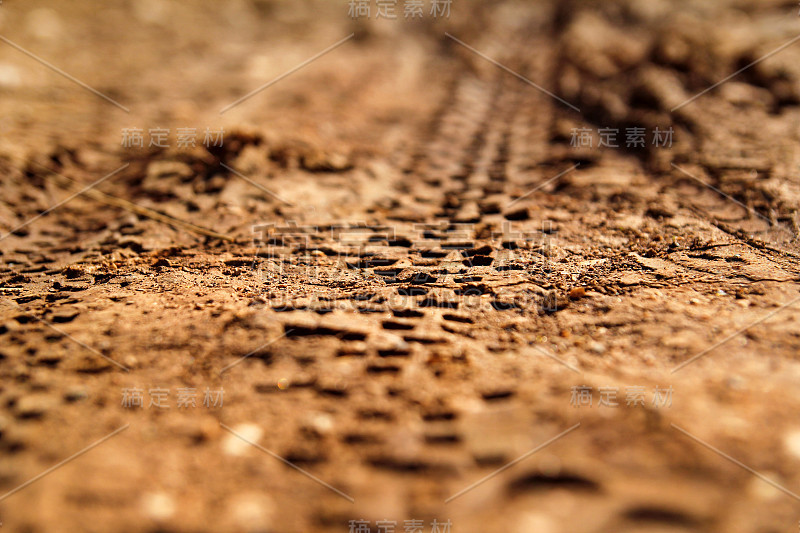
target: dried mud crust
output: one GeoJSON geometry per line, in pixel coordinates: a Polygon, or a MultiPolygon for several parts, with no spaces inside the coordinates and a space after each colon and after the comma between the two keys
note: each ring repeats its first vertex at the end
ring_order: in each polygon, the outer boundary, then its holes
{"type": "MultiPolygon", "coordinates": [[[[119,150],[115,136],[24,146],[13,140],[0,161],[3,234],[126,163],[94,196],[81,195],[0,241],[0,377],[0,486],[7,492],[118,428],[127,430],[0,503],[3,526],[22,531],[347,531],[349,520],[397,520],[452,521],[454,531],[784,531],[797,527],[797,501],[710,450],[675,426],[794,491],[799,487],[797,437],[798,311],[786,305],[798,297],[796,63],[791,46],[678,110],[689,98],[789,40],[796,25],[795,7],[779,3],[718,3],[703,9],[680,3],[618,2],[498,3],[462,5],[446,26],[357,23],[321,4],[303,4],[295,19],[311,21],[315,5],[331,16],[330,34],[356,32],[350,49],[315,63],[304,82],[279,84],[263,97],[297,119],[272,123],[257,99],[232,119],[223,149],[119,150]],[[635,127],[675,129],[672,150],[577,149],[569,146],[572,128],[635,127]],[[121,407],[123,388],[169,389],[171,409],[121,407]],[[225,389],[223,407],[177,409],[177,388],[225,389]],[[673,387],[672,407],[626,406],[625,388],[673,387]],[[445,31],[582,109],[579,113],[465,49],[445,31]],[[228,433],[226,426],[353,498],[353,502],[228,433]],[[449,502],[457,493],[571,428],[567,435],[449,502]],[[572,389],[581,386],[595,390],[593,408],[571,406],[572,389]],[[600,387],[618,388],[620,407],[597,407],[600,387]],[[680,364],[701,353],[702,358],[672,374],[680,364]]],[[[296,43],[300,61],[323,47],[296,43]]],[[[231,100],[222,81],[214,110],[231,100]]],[[[275,29],[286,40],[300,31],[288,24],[275,29]]],[[[112,116],[102,127],[111,131],[123,122],[112,116]]],[[[191,41],[184,32],[170,30],[176,42],[191,41]]],[[[154,103],[144,115],[161,117],[154,103]]]]}

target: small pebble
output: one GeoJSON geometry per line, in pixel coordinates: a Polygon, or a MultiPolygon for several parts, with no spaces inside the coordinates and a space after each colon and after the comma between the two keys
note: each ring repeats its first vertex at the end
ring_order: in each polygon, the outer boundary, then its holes
{"type": "Polygon", "coordinates": [[[249,423],[235,425],[232,429],[236,434],[229,433],[225,438],[222,444],[224,453],[231,456],[243,456],[253,448],[252,443],[257,444],[263,434],[263,430],[257,425],[249,423]]]}
{"type": "MultiPolygon", "coordinates": [[[[751,495],[760,500],[765,501],[773,500],[782,497],[783,493],[779,489],[772,485],[757,477],[751,477],[749,484],[748,491],[751,495]]],[[[762,475],[779,485],[783,484],[778,475],[772,472],[767,471],[762,473],[762,475]]]]}
{"type": "Polygon", "coordinates": [[[22,85],[22,77],[18,68],[9,64],[2,63],[0,66],[0,87],[7,88],[16,88],[22,85]]]}
{"type": "Polygon", "coordinates": [[[26,396],[19,399],[15,407],[15,415],[19,418],[24,419],[35,418],[39,418],[45,415],[52,406],[52,399],[46,396],[35,396],[26,396]]]}
{"type": "Polygon", "coordinates": [[[302,424],[304,428],[318,435],[326,435],[332,432],[334,425],[334,420],[332,416],[326,413],[314,413],[305,419],[302,424]]]}
{"type": "Polygon", "coordinates": [[[586,296],[586,292],[585,288],[581,287],[575,287],[569,291],[569,295],[570,299],[576,300],[582,298],[586,296]]]}
{"type": "Polygon", "coordinates": [[[88,398],[88,394],[85,389],[79,388],[71,388],[64,393],[64,399],[69,402],[76,402],[88,398]]]}
{"type": "Polygon", "coordinates": [[[792,431],[785,435],[784,440],[784,445],[787,451],[791,454],[800,460],[800,428],[792,431]]]}
{"type": "Polygon", "coordinates": [[[345,154],[327,152],[319,150],[312,150],[301,156],[300,162],[302,167],[306,170],[314,172],[339,172],[350,169],[353,165],[349,158],[345,154]]]}
{"type": "Polygon", "coordinates": [[[54,323],[67,323],[73,321],[80,313],[80,311],[75,309],[65,309],[57,312],[52,315],[51,320],[54,323]]]}
{"type": "Polygon", "coordinates": [[[542,513],[529,512],[521,517],[515,530],[521,533],[537,532],[538,533],[555,533],[560,530],[557,527],[557,521],[542,513]]]}
{"type": "Polygon", "coordinates": [[[272,518],[274,511],[274,505],[268,496],[254,493],[246,493],[233,496],[229,504],[230,512],[235,522],[249,531],[265,531],[272,530],[272,518]]]}
{"type": "Polygon", "coordinates": [[[507,220],[517,221],[521,221],[530,219],[530,214],[528,208],[523,207],[518,209],[507,212],[504,216],[507,220]]]}
{"type": "Polygon", "coordinates": [[[154,521],[163,521],[168,519],[175,514],[175,503],[173,498],[169,495],[163,492],[152,492],[144,495],[142,499],[142,507],[144,514],[154,521]]]}
{"type": "Polygon", "coordinates": [[[604,353],[606,351],[606,347],[603,343],[596,341],[591,341],[588,346],[589,350],[595,353],[600,354],[604,353]]]}

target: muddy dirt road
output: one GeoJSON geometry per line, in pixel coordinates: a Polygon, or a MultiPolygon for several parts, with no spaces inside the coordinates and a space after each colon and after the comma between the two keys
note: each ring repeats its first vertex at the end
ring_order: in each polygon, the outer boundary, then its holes
{"type": "Polygon", "coordinates": [[[0,523],[8,531],[277,532],[795,532],[800,522],[800,246],[797,241],[800,170],[800,21],[795,3],[777,1],[566,1],[340,2],[300,0],[52,2],[0,3],[0,523]]]}

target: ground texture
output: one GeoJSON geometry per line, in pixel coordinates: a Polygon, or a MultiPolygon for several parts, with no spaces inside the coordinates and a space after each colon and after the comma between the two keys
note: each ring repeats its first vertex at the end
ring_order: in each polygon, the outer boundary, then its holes
{"type": "Polygon", "coordinates": [[[11,531],[324,531],[426,531],[449,521],[456,532],[796,532],[800,518],[800,331],[798,213],[800,190],[800,21],[792,1],[454,1],[450,16],[404,20],[401,1],[396,20],[349,17],[347,2],[125,2],[31,2],[0,4],[0,377],[0,522],[11,531]],[[350,36],[338,47],[236,106],[229,104],[350,36]],[[129,109],[129,113],[48,68],[13,45],[24,48],[129,109]],[[143,129],[144,148],[123,146],[123,128],[143,129]],[[207,148],[200,143],[205,129],[225,129],[224,144],[207,148]],[[197,147],[177,146],[178,128],[197,128],[197,147]],[[168,148],[148,146],[152,128],[170,129],[168,148]],[[18,490],[21,485],[93,444],[98,445],[18,490]],[[671,144],[652,144],[657,131],[672,131],[671,144]],[[644,131],[645,144],[627,142],[627,131],[644,131]],[[743,67],[742,73],[694,98],[743,67]]]}

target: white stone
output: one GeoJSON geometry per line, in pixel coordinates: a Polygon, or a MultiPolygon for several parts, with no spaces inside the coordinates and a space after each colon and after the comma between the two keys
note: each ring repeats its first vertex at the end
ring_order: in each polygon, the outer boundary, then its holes
{"type": "MultiPolygon", "coordinates": [[[[749,493],[754,497],[764,501],[774,500],[782,496],[783,492],[771,484],[760,478],[753,476],[749,483],[749,493]]],[[[779,485],[781,485],[777,474],[770,472],[763,472],[762,474],[767,478],[779,485]]]]}
{"type": "Polygon", "coordinates": [[[263,530],[270,530],[272,526],[272,519],[274,511],[274,503],[266,496],[253,493],[244,493],[235,495],[231,499],[229,505],[230,512],[234,521],[239,525],[246,528],[250,531],[263,530]]]}
{"type": "Polygon", "coordinates": [[[257,425],[249,423],[244,423],[231,428],[236,434],[229,433],[224,439],[222,444],[224,453],[231,456],[244,456],[250,449],[255,448],[249,443],[257,444],[263,434],[263,430],[257,425]]]}
{"type": "Polygon", "coordinates": [[[787,451],[791,454],[800,459],[800,429],[798,429],[790,432],[785,435],[784,440],[784,445],[787,451]]]}
{"type": "Polygon", "coordinates": [[[167,520],[175,514],[175,502],[171,496],[163,492],[154,492],[145,494],[142,499],[142,507],[145,515],[154,520],[159,521],[167,520]]]}
{"type": "Polygon", "coordinates": [[[593,341],[589,343],[588,348],[593,352],[597,354],[601,354],[605,352],[607,350],[606,349],[605,345],[601,343],[596,341],[593,341]]]}
{"type": "Polygon", "coordinates": [[[0,63],[0,87],[5,88],[16,88],[22,85],[22,77],[18,68],[13,65],[4,63],[0,63]]]}
{"type": "Polygon", "coordinates": [[[334,426],[334,420],[332,416],[326,413],[313,413],[304,420],[304,424],[307,428],[312,430],[321,435],[325,435],[330,434],[334,426]]]}
{"type": "Polygon", "coordinates": [[[533,532],[540,533],[556,533],[558,530],[555,520],[547,515],[540,513],[529,512],[521,517],[516,527],[516,531],[519,533],[529,533],[533,532]]]}

